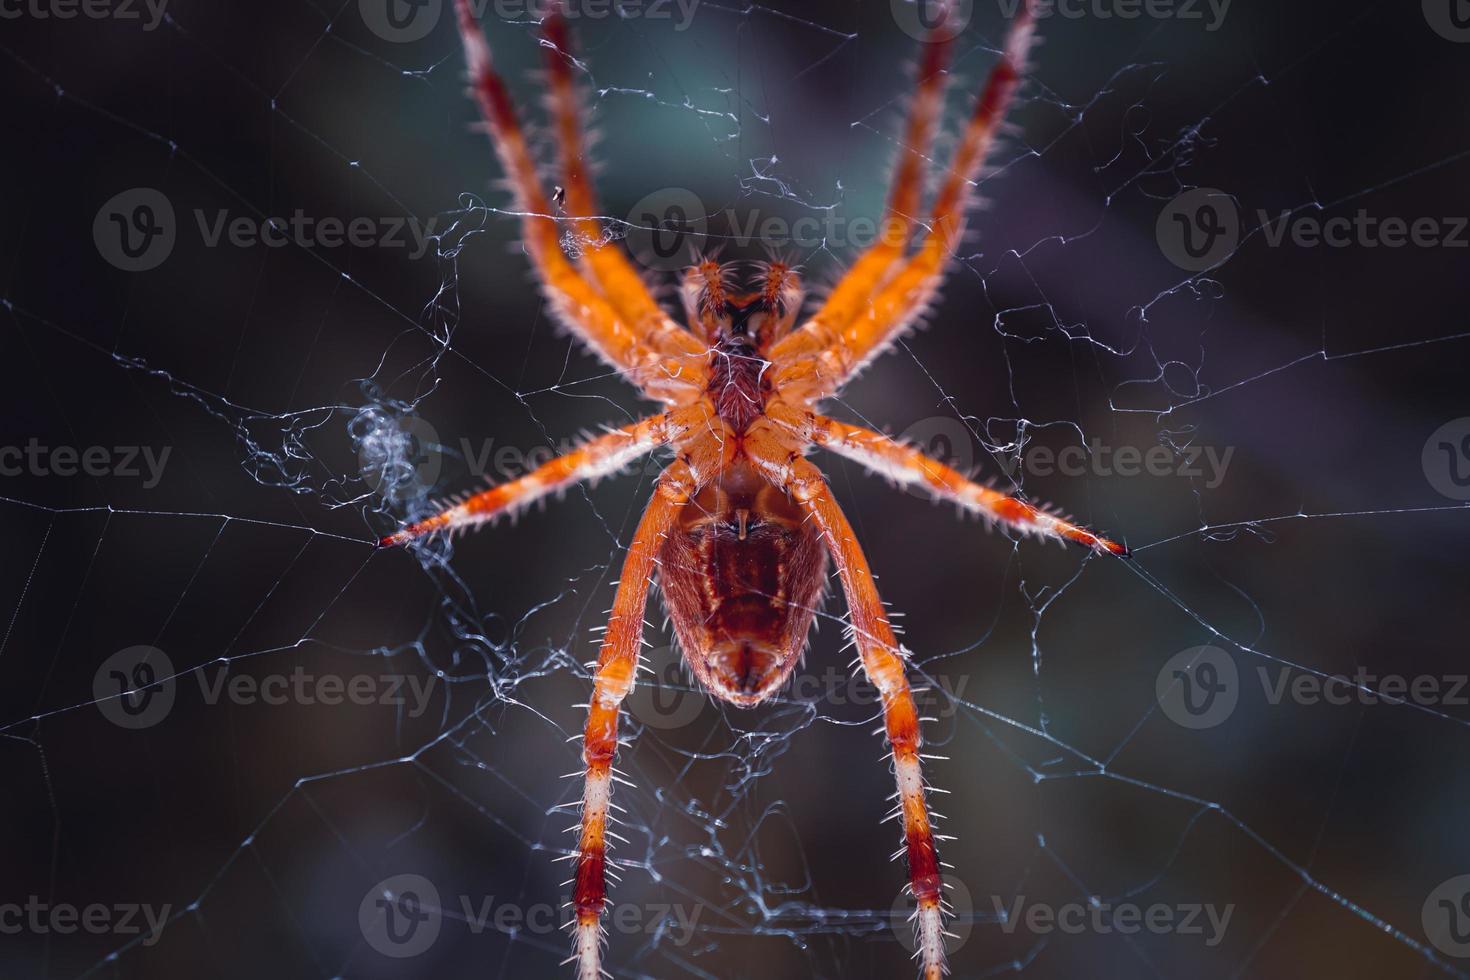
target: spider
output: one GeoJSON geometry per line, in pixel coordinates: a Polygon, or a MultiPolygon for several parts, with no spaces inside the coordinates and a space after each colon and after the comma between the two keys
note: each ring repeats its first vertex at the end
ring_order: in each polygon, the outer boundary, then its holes
{"type": "Polygon", "coordinates": [[[1033,31],[1031,1],[1019,8],[925,222],[917,225],[926,155],[942,112],[950,39],[942,18],[923,44],[917,84],[878,240],[861,254],[811,317],[797,323],[804,296],[797,268],[779,259],[761,263],[743,289],[735,265],[697,256],[679,283],[687,325],[680,326],[657,302],[623,251],[603,238],[590,180],[565,12],[555,7],[542,23],[552,121],[558,145],[557,213],[546,198],[511,101],[468,0],[457,0],[457,18],[473,91],[514,194],[526,250],[556,319],[664,411],[594,438],[526,475],[477,494],[384,538],[385,546],[476,525],[567,487],[615,472],[659,447],[673,450],[674,459],[660,474],[628,548],[595,669],[582,748],[585,771],[573,896],[573,956],[579,980],[596,980],[601,975],[609,813],[620,706],[636,680],[649,590],[657,579],[685,661],[708,694],[742,708],[762,703],[788,679],[802,656],[832,561],[848,602],[848,625],[862,669],[881,697],[915,914],[916,955],[928,980],[945,974],[943,885],[921,767],[919,718],[906,676],[907,650],[899,645],[854,531],[807,451],[819,446],[1009,528],[1125,557],[1123,546],[1021,500],[989,488],[889,436],[825,417],[815,409],[905,331],[932,300],[963,229],[971,190],[1020,79],[1033,31]],[[562,222],[580,244],[575,264],[561,248],[562,222]],[[917,229],[923,232],[914,250],[904,244],[917,229]]]}

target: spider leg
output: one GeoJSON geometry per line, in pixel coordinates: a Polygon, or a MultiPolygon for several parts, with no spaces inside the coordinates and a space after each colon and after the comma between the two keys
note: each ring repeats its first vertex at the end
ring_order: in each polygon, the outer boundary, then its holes
{"type": "Polygon", "coordinates": [[[663,472],[631,542],[619,578],[613,608],[598,657],[583,743],[583,757],[586,769],[573,900],[576,916],[573,957],[577,964],[579,980],[599,980],[601,951],[600,917],[606,903],[606,837],[612,782],[612,763],[617,751],[620,705],[634,685],[641,649],[645,610],[660,548],[685,504],[721,468],[733,440],[712,434],[694,438],[684,449],[684,454],[663,472]]]}
{"type": "Polygon", "coordinates": [[[799,453],[799,442],[783,436],[771,423],[761,420],[752,425],[745,438],[745,452],[768,479],[785,488],[817,524],[836,566],[848,601],[851,631],[865,675],[879,692],[883,707],[886,736],[893,756],[899,812],[902,816],[911,892],[916,902],[916,937],[925,980],[939,980],[947,972],[944,946],[942,882],[920,759],[921,737],[918,715],[906,675],[906,651],[899,646],[860,544],[819,469],[799,453]]]}
{"type": "Polygon", "coordinates": [[[923,44],[915,90],[877,241],[863,252],[838,282],[816,314],[795,331],[786,335],[771,350],[771,360],[789,363],[830,350],[843,330],[862,312],[863,307],[904,253],[906,242],[914,226],[924,188],[925,161],[942,111],[948,77],[947,66],[952,40],[942,18],[923,44]]]}
{"type": "Polygon", "coordinates": [[[705,383],[703,364],[684,355],[672,354],[661,346],[668,338],[661,325],[652,330],[645,325],[643,333],[628,324],[606,297],[582,277],[561,250],[558,226],[540,183],[506,85],[494,69],[489,48],[475,21],[473,0],[456,0],[457,20],[473,90],[503,168],[513,189],[516,209],[521,212],[525,248],[542,281],[549,304],[559,320],[606,361],[637,384],[649,397],[670,404],[683,404],[697,398],[705,383]]]}
{"type": "Polygon", "coordinates": [[[1020,532],[1074,542],[1098,552],[1128,557],[1128,548],[1036,506],[971,481],[956,470],[888,436],[819,415],[773,404],[771,415],[800,437],[856,462],[901,484],[921,486],[938,498],[952,502],[991,521],[1007,525],[1020,532]]]}
{"type": "Polygon", "coordinates": [[[705,424],[709,410],[703,403],[696,404],[673,412],[650,417],[592,439],[570,452],[547,462],[530,473],[477,494],[383,538],[382,546],[399,545],[436,531],[461,529],[478,525],[578,482],[597,479],[614,472],[656,448],[679,439],[696,427],[705,424]]]}
{"type": "Polygon", "coordinates": [[[544,48],[550,86],[549,103],[553,116],[565,193],[564,208],[572,220],[581,254],[581,264],[589,279],[598,285],[619,316],[654,348],[671,357],[704,358],[707,346],[670,318],[660,307],[623,251],[607,242],[597,217],[598,205],[590,176],[587,149],[582,126],[583,106],[572,71],[574,61],[563,1],[555,4],[543,24],[544,48]]]}
{"type": "Polygon", "coordinates": [[[773,373],[773,383],[800,391],[809,400],[829,396],[902,333],[933,298],[943,278],[946,264],[962,237],[973,184],[1016,91],[1034,33],[1034,14],[1027,0],[1011,22],[999,62],[993,68],[970,119],[932,209],[928,229],[918,249],[872,297],[865,310],[822,339],[830,341],[818,355],[823,361],[819,369],[799,360],[809,350],[773,351],[781,361],[773,373]]]}

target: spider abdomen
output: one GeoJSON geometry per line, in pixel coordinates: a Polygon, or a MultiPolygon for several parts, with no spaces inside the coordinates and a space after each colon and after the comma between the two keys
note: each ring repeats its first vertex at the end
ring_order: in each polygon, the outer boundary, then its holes
{"type": "Polygon", "coordinates": [[[752,706],[770,696],[789,676],[800,657],[825,585],[827,554],[817,531],[783,492],[746,473],[733,473],[730,478],[706,489],[690,502],[661,550],[660,579],[665,603],[686,661],[696,677],[712,695],[740,706],[752,706]]]}

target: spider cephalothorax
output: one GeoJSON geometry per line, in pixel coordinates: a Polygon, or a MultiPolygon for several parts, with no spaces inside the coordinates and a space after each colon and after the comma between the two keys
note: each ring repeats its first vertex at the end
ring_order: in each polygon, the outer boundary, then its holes
{"type": "Polygon", "coordinates": [[[494,69],[468,0],[457,0],[457,13],[473,88],[521,212],[525,248],[558,321],[666,411],[591,440],[521,478],[485,491],[388,536],[391,545],[433,532],[474,526],[576,483],[607,475],[661,446],[674,450],[630,543],[595,669],[582,754],[586,769],[576,860],[574,958],[581,980],[599,977],[610,800],[620,707],[635,682],[650,588],[657,579],[689,668],[711,695],[743,707],[765,700],[789,677],[798,662],[822,595],[828,561],[835,565],[848,605],[848,627],[864,673],[879,693],[894,768],[920,960],[926,980],[945,973],[942,882],[920,760],[919,721],[905,671],[907,652],[897,641],[862,549],[821,473],[805,454],[820,446],[1015,531],[1077,543],[1103,554],[1126,555],[1126,548],[1056,515],[992,489],[885,435],[827,418],[816,409],[897,338],[931,302],[963,228],[971,190],[1019,80],[1033,30],[1030,3],[1020,8],[923,224],[918,224],[926,155],[941,113],[951,32],[942,18],[923,46],[919,77],[878,241],[861,254],[809,319],[797,324],[803,296],[797,271],[784,261],[765,262],[742,284],[733,266],[699,258],[684,274],[680,290],[687,324],[677,324],[655,300],[623,252],[602,234],[587,166],[565,18],[554,11],[544,23],[551,105],[563,180],[557,191],[558,218],[546,198],[504,84],[494,69]],[[580,243],[576,265],[561,248],[564,229],[580,243]]]}

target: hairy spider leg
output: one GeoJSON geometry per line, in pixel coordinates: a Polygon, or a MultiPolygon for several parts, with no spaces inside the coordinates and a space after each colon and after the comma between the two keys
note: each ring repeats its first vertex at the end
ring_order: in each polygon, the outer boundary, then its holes
{"type": "Polygon", "coordinates": [[[767,406],[768,415],[804,441],[811,441],[902,485],[918,485],[941,500],[949,501],[992,522],[1002,523],[1020,532],[1079,544],[1098,552],[1129,557],[1127,547],[1029,503],[974,482],[952,468],[886,435],[775,402],[767,406]]]}
{"type": "Polygon", "coordinates": [[[897,810],[903,825],[903,852],[907,857],[910,891],[915,901],[916,957],[921,961],[924,980],[939,980],[947,972],[943,923],[945,912],[940,867],[920,759],[921,739],[919,719],[906,674],[906,651],[899,646],[863,551],[854,532],[818,467],[802,456],[797,443],[766,420],[760,420],[747,433],[744,450],[754,464],[769,480],[786,489],[817,525],[836,566],[848,604],[851,634],[863,671],[879,693],[883,708],[885,734],[892,754],[897,791],[897,810]]]}
{"type": "Polygon", "coordinates": [[[692,438],[679,457],[662,473],[627,551],[596,666],[583,743],[585,781],[577,851],[573,904],[576,916],[572,959],[576,962],[579,980],[599,980],[602,937],[599,920],[606,904],[607,838],[613,774],[612,765],[617,751],[620,705],[633,688],[640,659],[646,606],[661,547],[679,515],[692,496],[728,464],[734,441],[725,434],[703,433],[692,438]]]}
{"type": "MultiPolygon", "coordinates": [[[[821,358],[829,352],[845,328],[860,315],[869,299],[901,259],[918,214],[924,188],[925,162],[942,113],[948,77],[947,67],[952,41],[943,19],[950,13],[948,5],[922,46],[916,84],[877,240],[859,256],[830,292],[818,311],[798,329],[787,334],[771,348],[770,359],[785,365],[797,364],[807,358],[821,358]]],[[[805,367],[820,370],[819,364],[805,367]]]]}
{"type": "MultiPolygon", "coordinates": [[[[932,209],[928,229],[918,251],[910,257],[888,283],[876,292],[865,312],[846,325],[830,350],[837,369],[824,371],[808,396],[819,399],[834,393],[869,361],[885,350],[930,303],[942,282],[947,262],[962,239],[974,181],[978,177],[998,129],[1018,87],[1034,32],[1034,21],[1030,3],[1023,5],[1010,25],[1000,59],[993,68],[964,133],[932,209]]],[[[778,383],[784,378],[778,365],[776,376],[778,383]]]]}
{"type": "Polygon", "coordinates": [[[563,2],[556,2],[543,24],[544,49],[549,83],[548,103],[552,114],[565,193],[564,206],[573,226],[584,272],[601,290],[621,318],[664,355],[699,361],[708,347],[663,311],[621,248],[611,244],[597,219],[597,200],[590,173],[591,164],[582,124],[585,109],[572,70],[575,64],[563,2]]]}
{"type": "Polygon", "coordinates": [[[475,21],[472,0],[456,0],[456,12],[472,89],[513,192],[516,210],[520,211],[525,248],[541,279],[548,302],[560,322],[612,366],[625,375],[650,398],[668,404],[685,404],[698,396],[706,381],[702,364],[683,355],[670,353],[659,345],[669,336],[661,325],[641,333],[622,319],[613,305],[577,271],[561,251],[558,227],[543,191],[506,86],[493,67],[490,50],[475,21]]]}
{"type": "Polygon", "coordinates": [[[695,428],[707,424],[712,412],[705,403],[700,402],[672,412],[650,417],[591,439],[572,451],[549,461],[528,474],[469,497],[382,539],[382,546],[399,545],[433,532],[458,530],[479,525],[500,515],[520,509],[540,498],[579,482],[592,481],[615,472],[655,449],[681,438],[695,428]]]}

